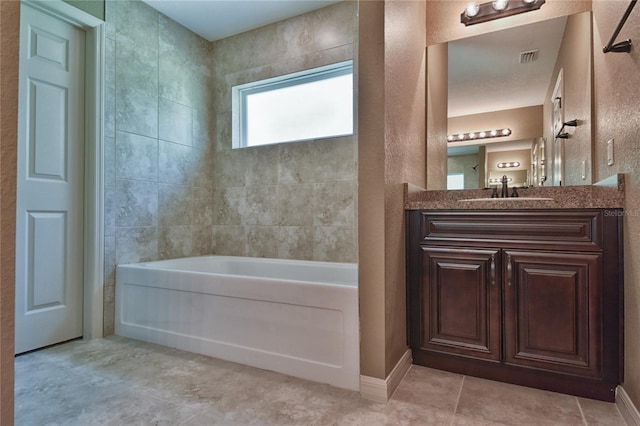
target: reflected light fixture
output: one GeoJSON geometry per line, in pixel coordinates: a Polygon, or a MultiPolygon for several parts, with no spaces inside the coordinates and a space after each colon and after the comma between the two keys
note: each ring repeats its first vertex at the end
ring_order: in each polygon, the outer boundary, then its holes
{"type": "Polygon", "coordinates": [[[472,132],[456,134],[448,135],[447,139],[449,143],[450,142],[458,142],[471,140],[478,139],[483,139],[499,137],[503,137],[511,135],[511,130],[508,128],[504,128],[502,129],[496,129],[476,132],[472,132]]]}
{"type": "MultiPolygon", "coordinates": [[[[489,184],[502,183],[502,179],[500,178],[490,178],[489,180],[489,184]]],[[[514,180],[510,177],[508,177],[507,180],[507,182],[511,182],[514,180]]]]}
{"type": "Polygon", "coordinates": [[[480,4],[473,2],[469,3],[460,16],[461,23],[466,26],[481,23],[500,18],[535,10],[539,9],[545,2],[545,0],[496,0],[480,4]]]}
{"type": "Polygon", "coordinates": [[[520,163],[516,161],[512,162],[502,162],[497,164],[497,167],[500,168],[510,168],[519,167],[520,165],[520,163]]]}

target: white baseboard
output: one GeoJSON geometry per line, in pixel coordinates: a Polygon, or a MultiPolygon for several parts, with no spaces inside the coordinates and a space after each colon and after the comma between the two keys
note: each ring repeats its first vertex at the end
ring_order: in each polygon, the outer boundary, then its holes
{"type": "Polygon", "coordinates": [[[629,426],[640,426],[640,413],[637,407],[635,406],[622,386],[618,386],[616,389],[616,404],[621,414],[629,426]]]}
{"type": "Polygon", "coordinates": [[[382,379],[361,375],[360,378],[360,393],[363,398],[377,402],[386,403],[408,371],[412,363],[411,350],[408,348],[386,379],[382,379]]]}

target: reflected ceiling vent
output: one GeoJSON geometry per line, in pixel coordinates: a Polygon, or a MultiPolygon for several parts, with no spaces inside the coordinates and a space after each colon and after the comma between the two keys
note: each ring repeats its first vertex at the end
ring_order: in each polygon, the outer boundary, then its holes
{"type": "Polygon", "coordinates": [[[538,49],[533,49],[535,50],[524,51],[520,52],[520,63],[529,63],[537,60],[539,51],[538,49]]]}

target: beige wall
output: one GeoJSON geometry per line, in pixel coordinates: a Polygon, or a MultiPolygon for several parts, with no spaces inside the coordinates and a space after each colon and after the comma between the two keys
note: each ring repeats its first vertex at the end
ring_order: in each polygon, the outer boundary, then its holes
{"type": "Polygon", "coordinates": [[[448,122],[448,134],[465,133],[471,131],[479,131],[505,128],[509,128],[513,131],[510,136],[496,138],[491,140],[503,142],[530,139],[542,136],[543,132],[543,106],[537,106],[527,107],[498,111],[454,117],[449,117],[448,122]]]}
{"type": "Polygon", "coordinates": [[[466,27],[460,23],[460,15],[469,2],[465,0],[427,0],[427,45],[429,46],[462,38],[492,32],[498,30],[546,20],[553,18],[591,10],[591,0],[548,0],[539,10],[508,17],[478,25],[473,25],[466,27]]]}
{"type": "Polygon", "coordinates": [[[385,363],[386,342],[385,337],[385,242],[383,230],[385,229],[384,158],[385,137],[384,78],[385,74],[384,53],[384,2],[373,1],[359,3],[359,31],[368,37],[359,37],[358,122],[358,209],[361,214],[358,220],[358,228],[360,327],[360,374],[380,378],[386,378],[385,363]]]}
{"type": "Polygon", "coordinates": [[[14,248],[15,234],[16,147],[17,135],[18,79],[19,16],[20,2],[2,1],[0,5],[0,87],[1,98],[0,113],[0,425],[13,425],[14,407],[13,393],[14,389],[14,334],[15,276],[14,272],[15,258],[14,248]]]}
{"type": "Polygon", "coordinates": [[[624,228],[625,304],[625,372],[624,387],[637,408],[640,408],[640,206],[640,116],[637,111],[640,98],[640,51],[635,43],[640,40],[640,14],[639,5],[635,7],[619,36],[618,41],[629,38],[634,42],[631,53],[602,53],[602,48],[608,41],[629,3],[628,1],[608,1],[601,0],[593,2],[594,36],[594,61],[595,81],[594,88],[595,110],[595,180],[600,180],[616,173],[627,173],[624,228]],[[607,166],[606,141],[611,138],[615,139],[614,166],[607,166]]]}
{"type": "Polygon", "coordinates": [[[430,190],[446,189],[447,161],[447,137],[448,125],[447,121],[448,109],[448,43],[442,43],[427,47],[427,81],[426,132],[427,140],[431,142],[427,143],[426,173],[427,177],[426,188],[430,190]]]}
{"type": "MultiPolygon", "coordinates": [[[[547,141],[548,148],[553,148],[555,136],[553,132],[551,99],[560,70],[563,69],[563,96],[562,103],[565,121],[578,119],[579,126],[574,128],[567,127],[565,131],[570,134],[569,138],[564,140],[564,185],[583,185],[592,183],[592,143],[593,124],[591,107],[592,103],[592,76],[593,70],[592,63],[591,40],[585,34],[591,34],[591,13],[581,13],[568,17],[563,38],[547,93],[545,97],[544,110],[544,136],[547,141]],[[586,161],[586,173],[584,181],[582,177],[582,161],[586,161]]],[[[547,164],[552,164],[553,149],[546,149],[547,164]]]]}
{"type": "Polygon", "coordinates": [[[358,140],[359,224],[359,284],[361,335],[361,374],[382,379],[386,377],[406,350],[406,314],[404,248],[403,182],[410,182],[421,186],[425,185],[425,48],[423,35],[425,34],[425,2],[387,2],[369,1],[360,3],[360,34],[367,35],[359,38],[359,136],[358,140]]]}

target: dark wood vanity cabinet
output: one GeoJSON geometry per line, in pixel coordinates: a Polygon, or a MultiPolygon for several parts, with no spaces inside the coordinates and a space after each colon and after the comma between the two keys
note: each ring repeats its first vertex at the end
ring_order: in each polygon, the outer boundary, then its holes
{"type": "Polygon", "coordinates": [[[409,342],[416,364],[482,377],[609,401],[614,400],[616,385],[622,381],[622,276],[621,215],[618,210],[489,211],[407,211],[407,275],[409,342]]]}

